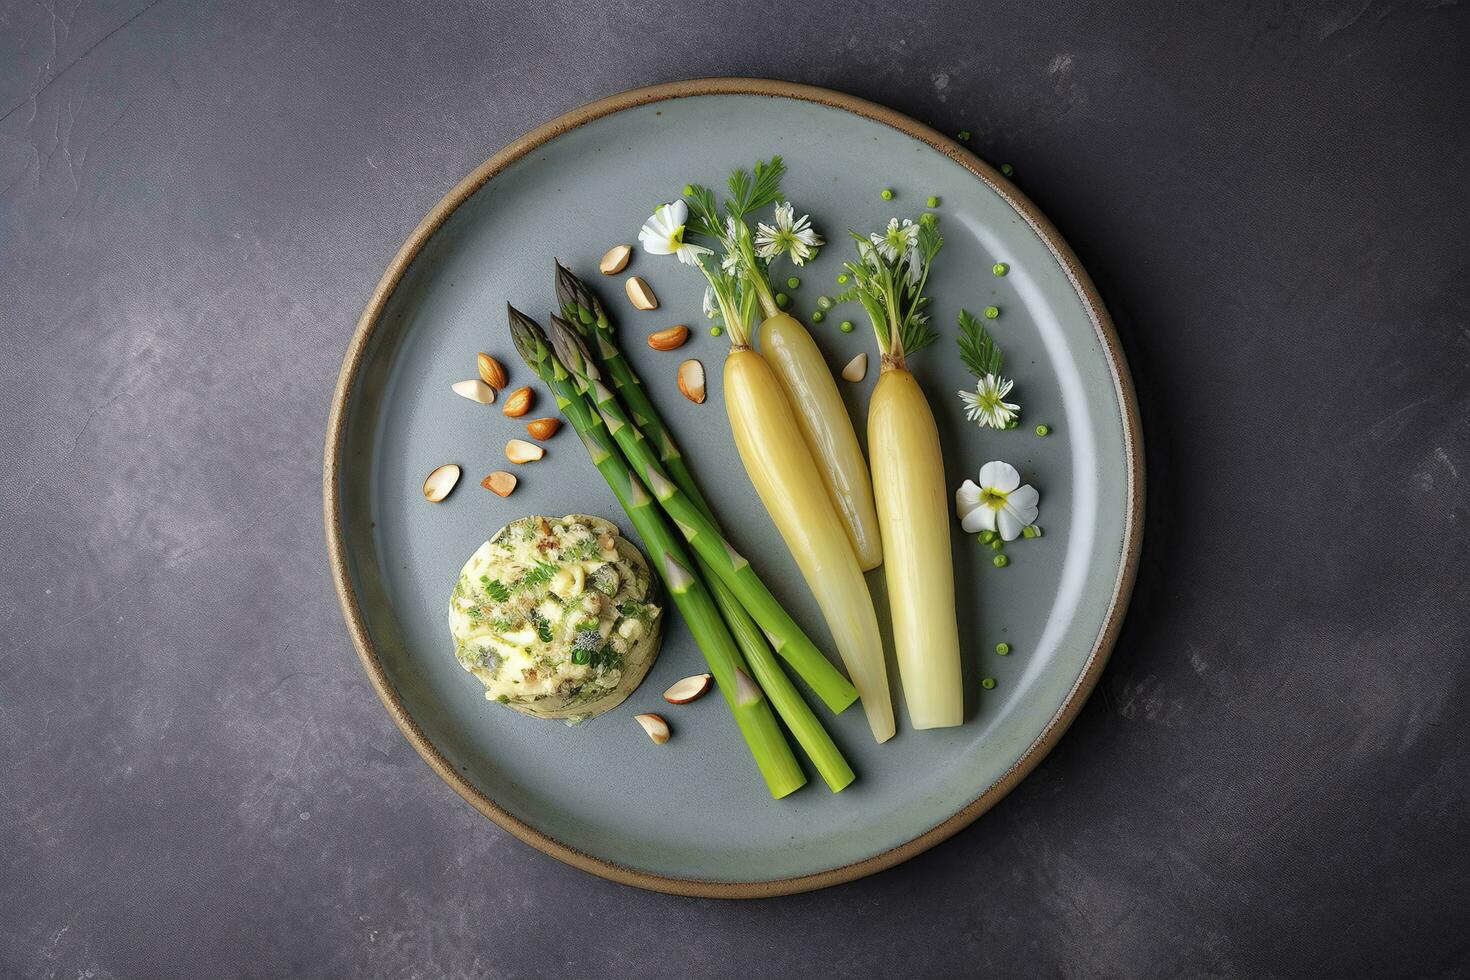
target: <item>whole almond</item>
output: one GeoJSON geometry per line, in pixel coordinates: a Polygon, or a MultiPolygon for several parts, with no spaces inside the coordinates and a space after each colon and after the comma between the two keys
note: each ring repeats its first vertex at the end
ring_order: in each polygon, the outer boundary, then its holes
{"type": "Polygon", "coordinates": [[[632,247],[626,244],[619,244],[608,250],[599,262],[599,269],[605,275],[615,275],[621,272],[629,263],[632,253],[632,247]]]}
{"type": "Polygon", "coordinates": [[[445,464],[433,470],[424,481],[423,492],[426,499],[433,503],[438,503],[445,499],[454,488],[461,476],[461,468],[455,464],[445,464]]]}
{"type": "Polygon", "coordinates": [[[509,381],[504,367],[494,357],[482,352],[477,354],[477,361],[479,376],[485,384],[496,390],[503,389],[509,381]]]}
{"type": "Polygon", "coordinates": [[[516,464],[522,464],[542,459],[546,451],[540,446],[524,440],[512,439],[506,445],[505,454],[509,461],[516,464]]]}
{"type": "Polygon", "coordinates": [[[688,326],[680,324],[648,335],[647,342],[650,348],[661,351],[668,351],[676,349],[684,344],[688,339],[690,332],[688,326]]]}
{"type": "Polygon", "coordinates": [[[653,713],[643,713],[634,716],[634,720],[640,725],[651,740],[656,744],[663,744],[668,742],[671,734],[668,724],[660,715],[653,713]]]}
{"type": "Polygon", "coordinates": [[[524,386],[512,392],[506,399],[502,409],[504,415],[510,417],[521,417],[529,411],[533,400],[533,390],[528,386],[524,386]]]}
{"type": "Polygon", "coordinates": [[[630,300],[635,308],[641,310],[652,310],[658,308],[658,299],[646,282],[641,277],[633,276],[625,282],[625,289],[630,300]]]}
{"type": "Polygon", "coordinates": [[[866,352],[860,352],[842,369],[841,376],[847,381],[856,383],[861,381],[865,378],[868,364],[868,357],[866,352]]]}
{"type": "Polygon", "coordinates": [[[527,423],[527,430],[532,438],[543,441],[555,435],[561,425],[560,420],[554,417],[541,417],[527,423]]]}
{"type": "Polygon", "coordinates": [[[509,472],[501,471],[496,471],[487,475],[481,482],[482,487],[502,497],[508,497],[514,490],[517,484],[517,477],[509,472]]]}

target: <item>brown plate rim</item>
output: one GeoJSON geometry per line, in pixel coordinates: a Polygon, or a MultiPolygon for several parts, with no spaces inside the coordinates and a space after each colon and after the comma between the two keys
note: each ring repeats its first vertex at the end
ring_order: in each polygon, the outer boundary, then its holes
{"type": "Polygon", "coordinates": [[[429,211],[398,251],[373,292],[351,338],[333,394],[326,436],[323,477],[325,531],[333,580],[351,638],[372,685],[399,729],[433,770],[474,808],[522,841],[567,864],[615,882],[676,895],[718,898],[761,898],[811,891],[856,879],[890,868],[940,843],[977,819],[1030,773],[1069,727],[1096,683],[1117,640],[1138,568],[1143,524],[1144,480],[1140,420],[1131,377],[1115,330],[1096,289],[1054,226],[1002,175],[956,141],[903,114],[869,101],[826,88],[777,80],[740,77],[716,77],[670,82],[634,89],[580,106],[517,138],[466,176],[429,211]],[[340,508],[346,410],[368,341],[396,287],[419,251],[456,208],[494,176],[536,148],[572,129],[621,110],[669,100],[710,94],[753,95],[802,100],[844,110],[912,136],[960,164],[1000,195],[1046,244],[1067,275],[1089,315],[1109,363],[1123,415],[1129,480],[1122,558],[1104,624],[1077,681],[1049,723],[1018,761],[971,803],[911,840],[860,861],[802,876],[751,882],[735,882],[657,875],[598,858],[547,835],[499,806],[459,774],[419,727],[386,678],[347,572],[340,508]]]}

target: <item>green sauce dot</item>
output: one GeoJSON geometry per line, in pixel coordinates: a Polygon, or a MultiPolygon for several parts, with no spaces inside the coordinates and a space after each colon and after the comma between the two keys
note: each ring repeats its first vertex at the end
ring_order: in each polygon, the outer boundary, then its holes
{"type": "Polygon", "coordinates": [[[1039,424],[1035,427],[1035,431],[1038,436],[1044,437],[1048,435],[1050,431],[1049,427],[1044,424],[1039,424]]]}
{"type": "Polygon", "coordinates": [[[1018,419],[1012,418],[1008,423],[1006,427],[1008,429],[1013,429],[1018,427],[1018,419]]]}
{"type": "Polygon", "coordinates": [[[996,680],[992,677],[987,677],[981,680],[981,685],[984,689],[989,690],[996,688],[996,680]]]}
{"type": "Polygon", "coordinates": [[[995,567],[1005,567],[1008,563],[1008,557],[1003,554],[999,554],[993,557],[992,562],[995,567]]]}
{"type": "Polygon", "coordinates": [[[992,305],[985,308],[984,315],[987,319],[994,319],[998,318],[1000,311],[998,307],[992,305]]]}
{"type": "Polygon", "coordinates": [[[886,188],[881,191],[880,195],[883,200],[891,200],[894,195],[891,189],[886,188]]]}
{"type": "Polygon", "coordinates": [[[839,328],[842,333],[851,333],[855,327],[851,320],[845,320],[840,323],[839,328]]]}
{"type": "Polygon", "coordinates": [[[800,278],[793,276],[787,279],[786,283],[788,288],[795,289],[799,287],[801,283],[800,278]]]}
{"type": "Polygon", "coordinates": [[[817,298],[817,304],[821,310],[829,310],[834,306],[834,301],[830,296],[822,295],[817,298]]]}
{"type": "Polygon", "coordinates": [[[709,331],[710,336],[715,337],[723,335],[723,328],[717,325],[711,327],[709,331]]]}
{"type": "Polygon", "coordinates": [[[926,201],[926,206],[930,208],[934,208],[938,207],[939,201],[938,197],[930,195],[926,201]]]}
{"type": "Polygon", "coordinates": [[[692,196],[694,193],[694,187],[690,184],[686,184],[683,188],[682,193],[684,197],[692,196]]]}
{"type": "Polygon", "coordinates": [[[1005,656],[1010,653],[1010,647],[1008,643],[1004,642],[996,643],[995,651],[998,655],[1005,656]]]}
{"type": "Polygon", "coordinates": [[[782,292],[775,293],[775,300],[778,306],[783,309],[787,308],[790,304],[790,298],[786,293],[782,292]]]}
{"type": "Polygon", "coordinates": [[[1009,176],[1013,174],[1013,168],[1011,164],[1007,163],[1002,163],[1000,169],[1003,175],[1009,176]]]}
{"type": "Polygon", "coordinates": [[[846,284],[849,280],[849,275],[845,273],[841,273],[836,278],[836,282],[839,284],[846,284]]]}
{"type": "Polygon", "coordinates": [[[970,131],[966,130],[962,130],[957,133],[957,138],[961,141],[968,141],[971,137],[970,131]]]}
{"type": "Polygon", "coordinates": [[[994,275],[999,277],[1004,276],[1008,273],[1009,268],[1007,264],[997,262],[992,267],[992,271],[994,275]]]}
{"type": "Polygon", "coordinates": [[[813,312],[810,319],[814,322],[819,323],[823,321],[826,315],[822,311],[818,310],[813,312]]]}

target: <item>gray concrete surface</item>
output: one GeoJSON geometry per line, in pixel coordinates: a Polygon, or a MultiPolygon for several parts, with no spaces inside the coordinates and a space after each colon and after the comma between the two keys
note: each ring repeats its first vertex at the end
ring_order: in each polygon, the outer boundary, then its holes
{"type": "Polygon", "coordinates": [[[1455,0],[1251,3],[735,4],[186,3],[0,2],[0,974],[26,977],[549,976],[1444,977],[1469,975],[1470,617],[1470,223],[1470,9],[1455,0]],[[701,74],[758,74],[845,88],[974,137],[981,154],[1005,162],[1078,250],[1114,312],[1139,384],[1149,448],[1151,506],[1139,589],[1112,666],[1065,742],[1021,788],[966,833],[895,871],[822,893],[747,905],[654,896],[584,876],[514,841],[451,794],[392,727],[351,652],[325,569],[317,481],[330,385],[354,322],[380,272],[416,220],[457,179],[514,135],[584,101],[639,84],[701,74]]]}

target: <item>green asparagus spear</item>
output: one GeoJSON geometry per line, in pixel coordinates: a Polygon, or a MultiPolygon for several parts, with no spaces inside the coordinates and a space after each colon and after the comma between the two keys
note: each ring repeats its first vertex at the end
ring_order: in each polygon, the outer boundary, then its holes
{"type": "MultiPolygon", "coordinates": [[[[598,333],[597,352],[608,379],[650,443],[660,447],[660,457],[673,479],[712,522],[715,517],[661,417],[612,336],[612,325],[596,296],[572,271],[557,263],[557,292],[566,318],[585,340],[594,327],[598,333]]],[[[711,573],[707,573],[713,594],[750,666],[778,713],[833,792],[840,791],[856,777],[828,733],[773,658],[765,637],[728,587],[711,573]]]]}
{"type": "Polygon", "coordinates": [[[550,387],[570,425],[579,433],[592,459],[627,514],[699,646],[773,797],[778,799],[798,789],[807,781],[760,687],[746,674],[744,661],[704,584],[692,572],[693,563],[639,480],[624,461],[599,416],[590,411],[538,325],[512,307],[507,307],[515,348],[528,365],[550,387]]]}

